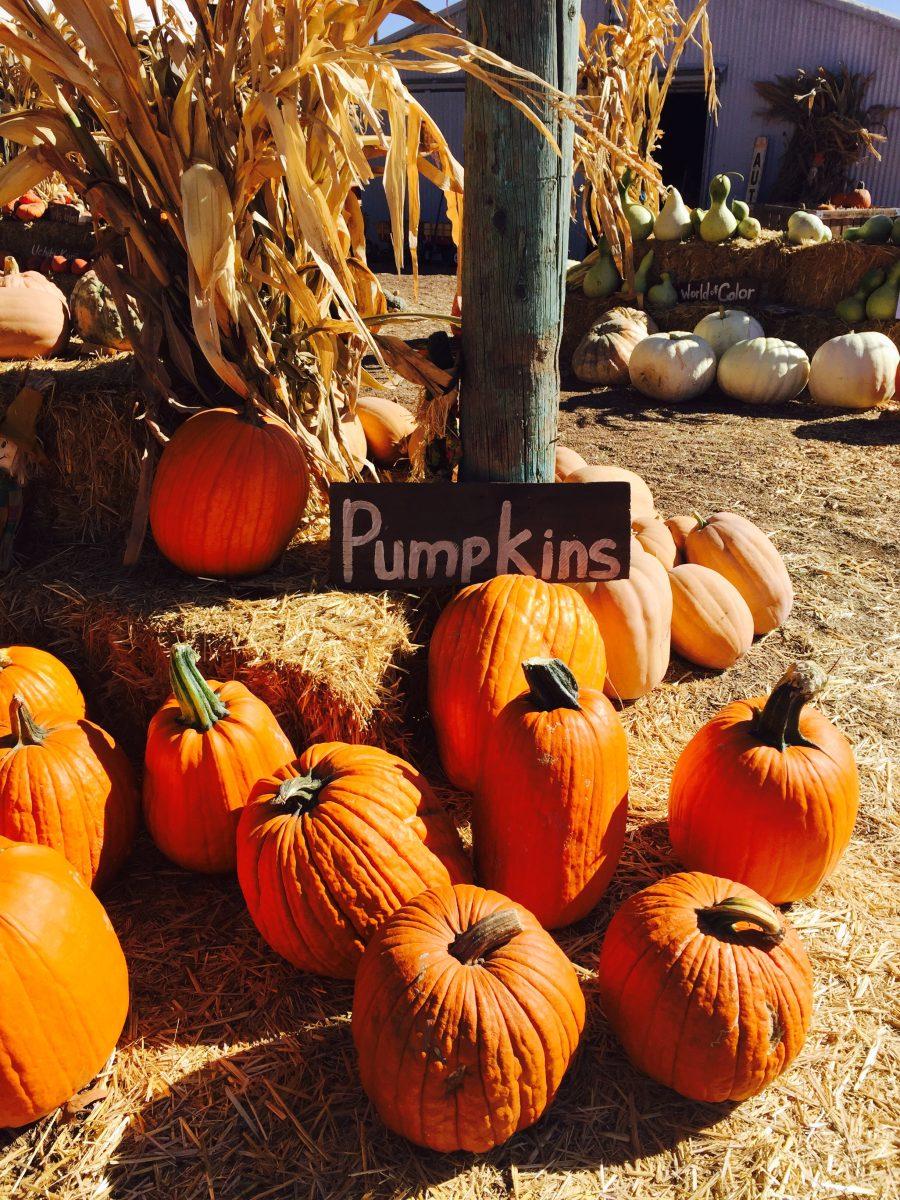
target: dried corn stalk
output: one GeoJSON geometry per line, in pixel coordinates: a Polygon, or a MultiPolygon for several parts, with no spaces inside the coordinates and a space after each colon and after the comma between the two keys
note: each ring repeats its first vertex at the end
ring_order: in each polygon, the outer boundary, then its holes
{"type": "Polygon", "coordinates": [[[702,45],[705,83],[710,113],[714,114],[718,105],[707,9],[709,0],[699,0],[688,16],[683,16],[675,0],[610,0],[616,17],[610,24],[600,24],[588,35],[582,22],[579,92],[590,115],[589,125],[576,135],[575,165],[585,176],[582,210],[587,233],[592,242],[598,229],[606,236],[624,277],[631,283],[634,269],[632,242],[616,186],[625,169],[631,168],[635,197],[643,191],[650,210],[658,209],[663,180],[653,155],[662,135],[660,124],[664,104],[681,54],[691,41],[702,45]]]}

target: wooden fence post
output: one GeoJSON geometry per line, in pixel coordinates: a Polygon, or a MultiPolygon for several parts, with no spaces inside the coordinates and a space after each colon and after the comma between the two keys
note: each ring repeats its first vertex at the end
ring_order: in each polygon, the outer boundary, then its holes
{"type": "MultiPolygon", "coordinates": [[[[561,157],[521,113],[470,76],[466,83],[464,232],[462,269],[463,363],[461,394],[462,476],[466,480],[544,482],[553,480],[559,394],[559,351],[570,218],[573,130],[570,122],[560,122],[546,104],[540,114],[560,144],[561,157]]],[[[580,0],[467,0],[467,37],[572,94],[576,84],[580,0]]]]}

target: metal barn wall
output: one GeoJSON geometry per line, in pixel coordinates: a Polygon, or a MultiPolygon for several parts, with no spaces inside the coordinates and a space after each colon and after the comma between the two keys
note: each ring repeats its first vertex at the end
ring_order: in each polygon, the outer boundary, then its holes
{"type": "MultiPolygon", "coordinates": [[[[769,141],[761,198],[774,180],[789,132],[788,127],[767,123],[757,112],[762,103],[753,86],[754,81],[821,65],[833,68],[844,62],[851,71],[876,74],[869,95],[869,102],[900,105],[900,20],[848,0],[710,0],[709,11],[715,61],[721,77],[719,119],[708,140],[707,179],[719,171],[748,172],[754,139],[764,133],[769,141]]],[[[456,156],[462,157],[464,92],[462,78],[412,77],[409,85],[445,134],[456,156]]],[[[859,167],[877,205],[900,205],[900,111],[889,117],[888,140],[883,146],[881,163],[869,158],[859,167]]],[[[366,190],[365,208],[370,224],[387,218],[387,208],[382,188],[377,184],[366,190]]],[[[582,12],[588,28],[610,18],[608,0],[582,0],[582,12]]],[[[423,220],[432,220],[440,193],[429,184],[423,184],[423,220]]],[[[703,65],[699,47],[688,46],[679,64],[694,71],[703,65]]],[[[445,15],[465,31],[465,5],[461,3],[446,10],[445,15]]],[[[678,0],[684,13],[693,8],[693,0],[678,0]]],[[[735,195],[743,195],[743,184],[736,184],[735,195]]]]}

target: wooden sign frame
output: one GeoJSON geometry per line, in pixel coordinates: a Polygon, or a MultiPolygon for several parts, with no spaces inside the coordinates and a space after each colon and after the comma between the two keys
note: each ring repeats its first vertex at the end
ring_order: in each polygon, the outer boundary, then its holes
{"type": "Polygon", "coordinates": [[[433,587],[463,586],[508,573],[529,574],[553,582],[597,582],[628,577],[630,566],[630,486],[624,482],[572,484],[470,483],[384,484],[332,484],[330,490],[330,573],[333,586],[351,591],[416,590],[433,587]]]}

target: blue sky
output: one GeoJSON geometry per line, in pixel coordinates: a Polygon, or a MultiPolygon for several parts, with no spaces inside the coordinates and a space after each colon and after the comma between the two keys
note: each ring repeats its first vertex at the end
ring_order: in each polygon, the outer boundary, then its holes
{"type": "MultiPolygon", "coordinates": [[[[896,15],[900,17],[900,0],[867,0],[868,6],[896,15]]],[[[407,23],[403,18],[393,17],[388,19],[383,25],[380,32],[382,37],[407,23]]],[[[434,11],[439,11],[448,6],[447,0],[422,0],[426,7],[434,11]]]]}

